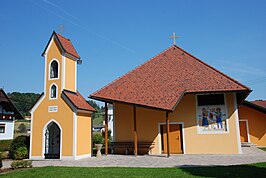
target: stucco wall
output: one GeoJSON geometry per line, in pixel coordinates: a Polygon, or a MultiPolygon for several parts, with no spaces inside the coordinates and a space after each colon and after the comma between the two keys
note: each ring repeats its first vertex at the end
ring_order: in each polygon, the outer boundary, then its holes
{"type": "Polygon", "coordinates": [[[77,117],[77,156],[87,154],[91,154],[91,117],[88,117],[88,113],[87,115],[81,114],[80,113],[77,117]]]}
{"type": "MultiPolygon", "coordinates": [[[[184,136],[183,134],[185,153],[188,154],[234,154],[239,153],[239,137],[237,137],[237,112],[234,108],[235,95],[231,93],[226,94],[227,110],[229,118],[228,122],[229,124],[229,130],[227,133],[219,134],[198,134],[197,131],[196,108],[196,95],[192,94],[185,95],[179,104],[174,112],[169,114],[170,122],[184,122],[184,136]]],[[[152,154],[160,154],[161,152],[159,128],[159,123],[165,123],[165,112],[161,111],[144,108],[136,107],[138,141],[155,141],[155,147],[152,151],[152,154]]],[[[115,134],[115,141],[133,141],[133,106],[125,105],[126,104],[114,103],[115,110],[114,120],[115,134]]]]}
{"type": "Polygon", "coordinates": [[[242,120],[248,120],[248,124],[249,132],[250,142],[255,144],[259,146],[266,146],[266,114],[263,113],[246,106],[241,106],[239,109],[239,118],[242,120]]]}
{"type": "Polygon", "coordinates": [[[0,133],[0,140],[8,140],[13,139],[14,129],[14,121],[0,121],[0,124],[4,124],[5,126],[5,133],[0,133]]]}

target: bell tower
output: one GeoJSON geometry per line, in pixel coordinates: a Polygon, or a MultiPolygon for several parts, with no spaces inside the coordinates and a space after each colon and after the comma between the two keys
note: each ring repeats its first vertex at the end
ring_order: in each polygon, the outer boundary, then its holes
{"type": "Polygon", "coordinates": [[[94,108],[88,104],[82,95],[77,91],[77,62],[80,61],[80,57],[74,47],[70,40],[55,32],[53,32],[46,47],[42,55],[45,61],[44,87],[44,91],[42,95],[31,110],[32,119],[31,122],[31,132],[30,159],[79,159],[91,156],[91,116],[93,112],[95,112],[94,108]]]}

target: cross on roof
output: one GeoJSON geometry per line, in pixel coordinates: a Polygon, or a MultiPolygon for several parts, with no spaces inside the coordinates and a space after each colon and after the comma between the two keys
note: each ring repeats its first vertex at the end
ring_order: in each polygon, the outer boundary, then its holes
{"type": "Polygon", "coordinates": [[[176,38],[180,38],[178,36],[177,37],[175,32],[173,32],[173,36],[171,36],[169,37],[174,39],[174,45],[176,45],[176,38]]]}
{"type": "Polygon", "coordinates": [[[62,35],[64,31],[64,25],[62,24],[60,25],[59,26],[59,34],[62,35]]]}

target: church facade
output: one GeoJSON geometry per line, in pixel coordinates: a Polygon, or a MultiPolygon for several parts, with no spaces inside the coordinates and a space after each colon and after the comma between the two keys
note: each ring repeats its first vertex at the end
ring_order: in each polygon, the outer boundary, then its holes
{"type": "Polygon", "coordinates": [[[31,110],[31,126],[30,159],[79,159],[91,156],[91,122],[92,124],[91,117],[95,111],[93,107],[89,105],[79,92],[77,90],[77,62],[80,58],[73,45],[70,40],[54,32],[53,32],[47,45],[42,55],[45,61],[44,72],[44,91],[39,99],[31,110]]]}

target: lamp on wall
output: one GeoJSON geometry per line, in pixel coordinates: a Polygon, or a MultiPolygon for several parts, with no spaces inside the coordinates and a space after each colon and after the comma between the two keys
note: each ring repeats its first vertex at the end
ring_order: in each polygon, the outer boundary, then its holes
{"type": "Polygon", "coordinates": [[[81,65],[82,64],[82,60],[80,59],[79,59],[76,61],[78,62],[76,63],[81,65]]]}

